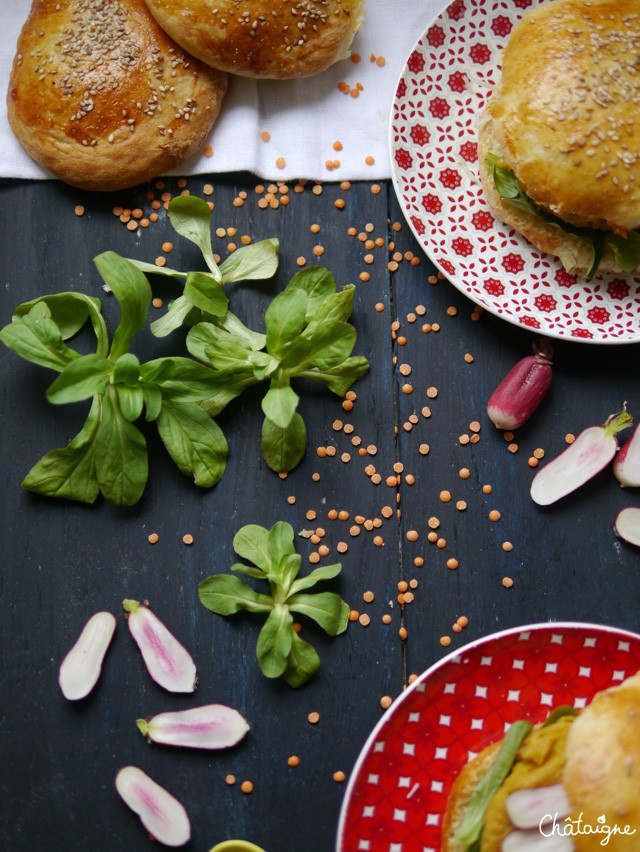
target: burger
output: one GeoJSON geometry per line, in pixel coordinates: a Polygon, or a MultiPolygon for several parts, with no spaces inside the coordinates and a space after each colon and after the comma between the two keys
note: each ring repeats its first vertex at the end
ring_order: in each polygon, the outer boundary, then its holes
{"type": "Polygon", "coordinates": [[[599,693],[582,712],[566,707],[556,708],[543,723],[535,726],[525,721],[513,723],[502,741],[485,748],[464,767],[454,782],[443,821],[441,852],[593,852],[607,846],[616,852],[630,852],[640,850],[640,677],[640,672],[616,686],[599,693]]]}
{"type": "Polygon", "coordinates": [[[628,272],[640,267],[640,3],[636,0],[549,0],[527,11],[512,32],[502,54],[501,78],[480,119],[478,152],[481,180],[488,204],[497,217],[515,229],[540,250],[558,257],[568,272],[588,278],[603,272],[628,272]]]}

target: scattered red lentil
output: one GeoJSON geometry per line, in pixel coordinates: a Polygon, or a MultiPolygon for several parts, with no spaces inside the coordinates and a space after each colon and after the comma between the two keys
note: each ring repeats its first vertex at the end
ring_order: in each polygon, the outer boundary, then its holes
{"type": "Polygon", "coordinates": [[[286,161],[284,157],[278,157],[275,162],[276,167],[279,169],[283,169],[286,165],[286,161]]]}
{"type": "Polygon", "coordinates": [[[449,569],[453,570],[457,569],[459,565],[458,560],[454,558],[450,558],[447,562],[446,564],[449,569]]]}
{"type": "Polygon", "coordinates": [[[182,536],[182,541],[185,545],[189,545],[193,544],[194,540],[194,536],[190,534],[186,534],[182,536]]]}
{"type": "Polygon", "coordinates": [[[314,725],[318,723],[320,719],[320,715],[317,711],[313,711],[308,714],[307,719],[309,723],[314,724],[314,725]]]}
{"type": "Polygon", "coordinates": [[[299,765],[300,761],[299,757],[295,755],[290,755],[287,760],[287,764],[291,767],[296,767],[299,765]]]}
{"type": "Polygon", "coordinates": [[[505,541],[504,543],[503,541],[502,547],[503,551],[507,552],[511,552],[513,548],[513,544],[509,541],[505,541]]]}
{"type": "Polygon", "coordinates": [[[340,783],[344,782],[346,777],[344,772],[339,770],[333,773],[333,780],[338,783],[340,783]]]}
{"type": "Polygon", "coordinates": [[[450,646],[451,644],[451,637],[445,635],[441,637],[440,638],[439,642],[441,646],[446,647],[450,646]]]}
{"type": "Polygon", "coordinates": [[[508,577],[504,577],[502,580],[502,585],[506,588],[510,588],[513,586],[514,582],[512,578],[508,577]]]}
{"type": "Polygon", "coordinates": [[[244,780],[241,784],[240,788],[243,793],[248,794],[252,793],[254,789],[254,786],[252,782],[248,780],[244,780]]]}
{"type": "Polygon", "coordinates": [[[497,510],[494,509],[489,512],[488,516],[489,520],[495,522],[501,519],[501,513],[497,510]]]}
{"type": "Polygon", "coordinates": [[[152,533],[148,535],[148,542],[151,544],[156,544],[159,540],[159,535],[156,533],[152,533]]]}
{"type": "Polygon", "coordinates": [[[225,778],[225,782],[229,785],[234,785],[236,782],[236,777],[232,774],[227,774],[225,778]]]}
{"type": "Polygon", "coordinates": [[[384,695],[380,700],[380,705],[383,709],[387,709],[392,703],[392,698],[389,696],[384,695]]]}
{"type": "Polygon", "coordinates": [[[382,616],[382,623],[387,624],[391,623],[392,619],[391,615],[387,613],[382,616]]]}
{"type": "Polygon", "coordinates": [[[484,484],[486,485],[483,485],[482,490],[484,494],[491,494],[492,492],[492,486],[488,484],[484,484]]]}
{"type": "Polygon", "coordinates": [[[80,205],[76,205],[74,209],[75,215],[79,217],[83,216],[85,212],[85,210],[84,206],[80,205]]]}
{"type": "Polygon", "coordinates": [[[565,437],[565,441],[567,444],[571,444],[575,441],[575,437],[572,433],[568,433],[565,437]]]}
{"type": "Polygon", "coordinates": [[[442,490],[439,495],[439,498],[441,502],[447,503],[451,501],[451,495],[450,491],[446,490],[442,490]]]}

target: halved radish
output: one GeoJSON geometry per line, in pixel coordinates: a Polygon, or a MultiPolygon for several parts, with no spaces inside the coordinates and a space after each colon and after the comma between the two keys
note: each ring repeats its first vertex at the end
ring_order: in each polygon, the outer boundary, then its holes
{"type": "Polygon", "coordinates": [[[583,485],[610,463],[618,449],[617,433],[632,424],[632,417],[624,410],[609,417],[603,426],[592,426],[584,430],[568,448],[539,471],[533,479],[531,487],[531,498],[539,505],[550,505],[583,485]]]}
{"type": "Polygon", "coordinates": [[[640,547],[640,508],[636,507],[627,507],[619,512],[618,516],[616,517],[614,529],[616,534],[630,544],[640,547]]]}
{"type": "Polygon", "coordinates": [[[615,475],[621,486],[626,487],[640,487],[640,423],[634,430],[633,434],[622,447],[614,462],[613,469],[615,475]]]}
{"type": "Polygon", "coordinates": [[[101,673],[103,661],[115,631],[116,621],[111,612],[97,612],[89,619],[76,642],[62,661],[59,671],[59,684],[65,698],[74,701],[85,698],[92,690],[97,682],[101,673]]]}
{"type": "Polygon", "coordinates": [[[164,745],[208,749],[221,749],[230,747],[238,743],[250,729],[248,723],[235,709],[219,704],[212,704],[180,711],[161,713],[149,719],[138,719],[137,723],[139,730],[150,741],[164,745]]]}
{"type": "Polygon", "coordinates": [[[126,804],[139,816],[142,823],[154,839],[167,846],[178,847],[187,843],[191,835],[190,822],[184,806],[167,791],[136,766],[126,766],[118,772],[115,781],[116,789],[126,804]]]}
{"type": "Polygon", "coordinates": [[[563,818],[572,812],[572,808],[562,784],[516,790],[508,796],[505,803],[508,816],[514,826],[520,829],[529,829],[538,828],[541,824],[552,821],[554,817],[563,818]]]}

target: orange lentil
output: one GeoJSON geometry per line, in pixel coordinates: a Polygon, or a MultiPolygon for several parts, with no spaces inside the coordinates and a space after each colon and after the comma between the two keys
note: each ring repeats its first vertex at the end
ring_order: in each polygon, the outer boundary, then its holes
{"type": "Polygon", "coordinates": [[[159,535],[156,533],[152,533],[148,535],[148,542],[151,544],[156,544],[159,540],[159,535]]]}
{"type": "Polygon", "coordinates": [[[503,433],[503,437],[505,441],[512,441],[514,437],[514,433],[510,431],[506,431],[503,433]]]}
{"type": "Polygon", "coordinates": [[[287,497],[287,501],[290,505],[294,505],[296,502],[296,497],[292,495],[287,497]]]}
{"type": "Polygon", "coordinates": [[[338,519],[342,521],[344,521],[348,520],[349,516],[349,512],[345,510],[340,510],[338,514],[338,519]]]}
{"type": "Polygon", "coordinates": [[[382,514],[384,518],[390,518],[393,514],[393,509],[389,506],[384,506],[381,510],[381,514],[382,514]]]}
{"type": "Polygon", "coordinates": [[[503,542],[502,547],[503,551],[507,552],[511,552],[513,549],[513,545],[510,541],[507,541],[503,542]]]}
{"type": "Polygon", "coordinates": [[[533,456],[537,459],[541,459],[544,457],[545,453],[543,449],[542,448],[538,448],[533,451],[533,456]]]}
{"type": "Polygon", "coordinates": [[[382,623],[387,624],[391,623],[392,619],[391,615],[387,613],[382,616],[382,623]]]}
{"type": "Polygon", "coordinates": [[[508,577],[504,577],[502,580],[502,585],[506,588],[510,588],[513,586],[514,582],[512,578],[508,577]]]}
{"type": "Polygon", "coordinates": [[[441,637],[440,638],[439,642],[441,646],[445,647],[449,647],[451,644],[451,637],[445,635],[441,637]]]}
{"type": "Polygon", "coordinates": [[[315,532],[320,538],[324,538],[326,534],[326,530],[322,527],[318,527],[315,532]]]}
{"type": "Polygon", "coordinates": [[[369,626],[371,620],[370,616],[366,613],[364,613],[360,615],[358,620],[361,626],[365,627],[369,626]]]}
{"type": "Polygon", "coordinates": [[[412,370],[411,366],[406,363],[402,363],[399,368],[399,372],[404,376],[407,376],[411,374],[412,370]]]}
{"type": "Polygon", "coordinates": [[[456,633],[458,633],[462,632],[462,628],[459,624],[455,623],[452,626],[452,631],[456,633]]]}
{"type": "Polygon", "coordinates": [[[456,508],[458,511],[462,511],[466,510],[467,506],[467,502],[463,500],[460,500],[456,502],[456,508]]]}
{"type": "Polygon", "coordinates": [[[380,536],[376,536],[373,538],[373,542],[375,546],[379,547],[384,545],[384,541],[382,537],[380,536]]]}
{"type": "Polygon", "coordinates": [[[415,482],[415,477],[411,474],[407,474],[405,477],[405,482],[408,486],[412,486],[415,482]]]}
{"type": "Polygon", "coordinates": [[[343,452],[340,457],[342,462],[344,463],[348,463],[351,459],[351,455],[347,452],[343,452]]]}
{"type": "Polygon", "coordinates": [[[351,411],[353,408],[353,402],[347,399],[342,402],[342,406],[343,410],[347,411],[351,411]]]}
{"type": "Polygon", "coordinates": [[[317,711],[313,711],[308,714],[307,718],[308,722],[312,724],[316,724],[320,721],[320,715],[317,711]]]}
{"type": "Polygon", "coordinates": [[[299,765],[300,761],[299,757],[295,755],[290,755],[287,760],[287,764],[291,767],[296,767],[299,765]]]}
{"type": "Polygon", "coordinates": [[[369,531],[373,530],[374,526],[373,522],[371,519],[367,519],[359,523],[363,524],[366,530],[369,531]]]}
{"type": "Polygon", "coordinates": [[[408,634],[407,629],[403,626],[399,629],[398,633],[399,637],[403,640],[407,639],[408,634]]]}
{"type": "Polygon", "coordinates": [[[334,772],[332,777],[335,782],[340,783],[344,782],[346,777],[344,772],[339,770],[335,772],[334,772]]]}
{"type": "Polygon", "coordinates": [[[417,541],[419,537],[418,531],[414,530],[410,530],[406,533],[406,537],[408,541],[413,542],[417,541]]]}
{"type": "Polygon", "coordinates": [[[428,398],[433,399],[437,397],[438,393],[438,392],[437,388],[432,386],[427,389],[426,394],[428,398]]]}
{"type": "Polygon", "coordinates": [[[470,436],[467,434],[463,434],[461,435],[460,435],[458,440],[461,445],[465,445],[469,443],[470,441],[470,436]]]}
{"type": "Polygon", "coordinates": [[[241,784],[240,788],[243,793],[248,794],[252,793],[254,789],[254,786],[252,782],[248,780],[244,780],[241,784]]]}
{"type": "Polygon", "coordinates": [[[491,494],[492,492],[492,486],[488,484],[484,485],[483,484],[482,490],[484,494],[491,494]]]}
{"type": "Polygon", "coordinates": [[[379,485],[382,480],[382,478],[380,474],[376,473],[371,478],[371,480],[374,485],[379,485]]]}
{"type": "Polygon", "coordinates": [[[364,255],[363,260],[366,264],[370,265],[374,263],[374,258],[373,254],[368,254],[364,255]]]}
{"type": "Polygon", "coordinates": [[[163,301],[160,297],[156,297],[152,299],[152,303],[153,307],[158,308],[162,307],[163,305],[163,301]]]}
{"type": "Polygon", "coordinates": [[[352,537],[355,537],[359,535],[361,531],[360,527],[356,525],[352,525],[354,526],[351,526],[349,532],[352,537]]]}
{"type": "Polygon", "coordinates": [[[317,482],[321,479],[320,474],[316,472],[315,471],[312,475],[312,481],[317,482]]]}
{"type": "Polygon", "coordinates": [[[572,433],[568,433],[565,437],[565,441],[567,444],[571,444],[575,441],[575,437],[572,433]]]}
{"type": "Polygon", "coordinates": [[[371,444],[366,447],[366,449],[368,454],[371,455],[376,455],[378,451],[378,449],[376,445],[371,444]]]}
{"type": "Polygon", "coordinates": [[[395,487],[398,483],[398,479],[394,476],[388,476],[386,479],[386,485],[390,487],[395,487]]]}
{"type": "Polygon", "coordinates": [[[364,601],[368,603],[374,602],[373,601],[375,597],[374,593],[371,591],[365,591],[362,596],[364,601]]]}
{"type": "Polygon", "coordinates": [[[402,392],[406,395],[410,395],[413,391],[413,387],[410,383],[406,383],[402,385],[402,392]]]}
{"type": "Polygon", "coordinates": [[[510,443],[507,448],[510,453],[515,454],[518,450],[519,449],[518,444],[514,443],[510,443]]]}
{"type": "Polygon", "coordinates": [[[443,549],[445,548],[447,543],[445,539],[441,537],[437,539],[436,543],[436,547],[439,549],[443,549]]]}
{"type": "Polygon", "coordinates": [[[367,155],[364,160],[366,165],[372,165],[375,163],[375,159],[372,155],[367,155]]]}
{"type": "Polygon", "coordinates": [[[458,568],[459,564],[458,560],[454,558],[450,558],[447,562],[446,564],[449,569],[454,570],[458,568]]]}
{"type": "Polygon", "coordinates": [[[532,468],[536,468],[539,464],[539,460],[533,456],[528,458],[528,465],[532,468]]]}
{"type": "Polygon", "coordinates": [[[155,260],[155,265],[159,267],[164,267],[166,264],[166,258],[162,256],[158,256],[155,260]]]}
{"type": "Polygon", "coordinates": [[[406,581],[402,580],[397,583],[397,585],[398,591],[403,592],[407,591],[408,587],[408,583],[406,581]]]}
{"type": "Polygon", "coordinates": [[[347,543],[343,541],[339,541],[336,546],[337,551],[340,553],[346,553],[348,550],[348,545],[347,543]]]}
{"type": "Polygon", "coordinates": [[[133,220],[132,220],[127,223],[127,229],[132,232],[136,230],[137,230],[138,226],[137,222],[133,220]]]}
{"type": "Polygon", "coordinates": [[[451,493],[447,490],[442,490],[439,495],[439,498],[441,502],[447,503],[451,501],[451,493]]]}
{"type": "Polygon", "coordinates": [[[387,709],[391,704],[393,699],[389,696],[386,696],[386,695],[381,697],[380,701],[380,705],[383,709],[387,709]]]}
{"type": "Polygon", "coordinates": [[[225,778],[225,782],[229,785],[234,785],[236,782],[236,777],[232,774],[227,774],[225,778]]]}
{"type": "Polygon", "coordinates": [[[353,63],[358,63],[362,60],[360,54],[356,53],[352,53],[350,58],[353,63]]]}
{"type": "Polygon", "coordinates": [[[359,279],[364,282],[367,283],[370,279],[370,275],[368,272],[362,271],[364,272],[359,273],[359,279]]]}
{"type": "Polygon", "coordinates": [[[352,98],[358,98],[360,93],[360,89],[356,88],[352,88],[349,93],[352,98]]]}
{"type": "Polygon", "coordinates": [[[433,516],[428,519],[428,526],[432,529],[436,529],[440,526],[440,522],[438,518],[434,516],[433,516]]]}
{"type": "Polygon", "coordinates": [[[322,545],[318,548],[318,552],[321,557],[325,557],[329,554],[330,550],[328,546],[326,545],[322,545]]]}
{"type": "Polygon", "coordinates": [[[338,209],[344,209],[345,207],[345,203],[344,199],[340,198],[339,198],[334,201],[334,206],[338,209]]]}
{"type": "Polygon", "coordinates": [[[338,140],[334,141],[334,142],[332,146],[333,150],[337,151],[341,151],[343,148],[343,143],[338,140]]]}
{"type": "Polygon", "coordinates": [[[84,215],[85,211],[85,207],[79,204],[75,206],[74,211],[76,216],[80,217],[84,215]]]}
{"type": "Polygon", "coordinates": [[[310,509],[306,512],[306,516],[305,516],[307,520],[315,520],[317,517],[317,513],[314,509],[310,509]]]}
{"type": "Polygon", "coordinates": [[[182,541],[185,545],[189,545],[193,544],[194,540],[194,536],[190,534],[186,534],[182,536],[182,541]]]}
{"type": "Polygon", "coordinates": [[[457,315],[458,309],[454,306],[449,306],[446,311],[449,316],[453,316],[457,315]]]}
{"type": "Polygon", "coordinates": [[[355,428],[352,424],[346,423],[344,429],[345,434],[352,434],[355,428]]]}
{"type": "Polygon", "coordinates": [[[419,453],[423,455],[424,455],[428,454],[430,450],[430,446],[426,443],[422,443],[419,447],[419,453]]]}
{"type": "Polygon", "coordinates": [[[460,616],[457,620],[457,624],[463,628],[467,626],[469,622],[468,617],[464,616],[460,616]]]}
{"type": "Polygon", "coordinates": [[[459,477],[464,480],[468,479],[470,477],[470,473],[469,469],[465,468],[461,468],[459,471],[459,477]]]}
{"type": "Polygon", "coordinates": [[[299,256],[296,261],[297,265],[300,267],[304,266],[306,264],[306,260],[303,256],[299,256]]]}
{"type": "Polygon", "coordinates": [[[374,307],[377,312],[381,312],[384,311],[385,307],[383,303],[381,302],[377,302],[374,307]]]}
{"type": "Polygon", "coordinates": [[[320,556],[318,552],[314,551],[313,551],[309,554],[308,559],[308,561],[312,564],[317,564],[320,560],[320,556]]]}
{"type": "Polygon", "coordinates": [[[381,186],[377,184],[373,184],[371,187],[371,193],[375,195],[380,194],[381,190],[381,186]]]}
{"type": "Polygon", "coordinates": [[[479,432],[481,428],[481,424],[477,421],[472,421],[469,425],[469,430],[474,433],[478,433],[479,432]]]}
{"type": "Polygon", "coordinates": [[[316,453],[318,457],[326,457],[327,453],[327,451],[326,447],[319,447],[316,449],[316,453]]]}
{"type": "Polygon", "coordinates": [[[429,542],[434,543],[436,543],[438,539],[438,536],[436,532],[433,531],[429,533],[427,537],[429,542]]]}
{"type": "Polygon", "coordinates": [[[402,346],[406,345],[407,340],[406,337],[402,336],[397,337],[397,341],[398,345],[402,346]]]}
{"type": "Polygon", "coordinates": [[[360,615],[359,611],[355,610],[356,609],[352,609],[349,611],[349,615],[348,617],[351,622],[354,622],[358,620],[360,615]]]}
{"type": "Polygon", "coordinates": [[[423,557],[416,556],[413,561],[414,566],[419,567],[423,567],[424,565],[424,561],[423,557]]]}
{"type": "Polygon", "coordinates": [[[387,62],[383,56],[378,56],[375,61],[377,66],[383,67],[387,62]]]}
{"type": "Polygon", "coordinates": [[[497,510],[494,509],[489,512],[488,516],[489,520],[494,521],[494,522],[500,520],[501,516],[501,513],[497,510]]]}
{"type": "Polygon", "coordinates": [[[474,357],[471,354],[467,353],[464,356],[464,360],[465,362],[470,364],[471,363],[474,361],[474,357]]]}

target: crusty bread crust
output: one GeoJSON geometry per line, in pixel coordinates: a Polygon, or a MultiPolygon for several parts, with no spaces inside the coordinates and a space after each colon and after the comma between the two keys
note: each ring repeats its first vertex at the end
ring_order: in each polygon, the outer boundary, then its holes
{"type": "MultiPolygon", "coordinates": [[[[515,229],[537,248],[543,252],[557,256],[567,271],[580,277],[585,277],[590,267],[592,252],[589,243],[576,235],[568,233],[557,226],[546,222],[541,218],[517,207],[502,199],[495,186],[492,173],[486,164],[486,158],[489,153],[502,157],[503,153],[495,131],[495,126],[489,110],[485,110],[479,124],[478,147],[479,173],[486,201],[494,214],[501,220],[515,229]]],[[[598,269],[599,274],[620,271],[610,250],[606,250],[598,269]]]]}
{"type": "Polygon", "coordinates": [[[232,3],[218,0],[147,0],[148,7],[159,23],[182,47],[214,68],[245,77],[283,79],[309,76],[319,73],[335,62],[348,57],[350,44],[361,22],[365,0],[236,0],[232,3]]]}
{"type": "Polygon", "coordinates": [[[65,182],[84,189],[111,191],[139,184],[178,165],[199,148],[217,118],[226,88],[226,75],[215,71],[186,54],[163,32],[148,11],[143,0],[36,0],[19,37],[7,98],[8,118],[13,131],[31,157],[65,182]]]}
{"type": "Polygon", "coordinates": [[[481,780],[487,773],[495,760],[502,744],[502,740],[492,744],[483,750],[472,760],[464,766],[455,780],[451,790],[443,820],[441,846],[441,852],[465,852],[465,845],[456,840],[455,836],[464,818],[471,795],[481,780]]]}
{"type": "MultiPolygon", "coordinates": [[[[567,740],[567,759],[563,776],[563,783],[570,801],[579,803],[573,817],[583,814],[583,823],[598,827],[598,819],[604,813],[609,828],[616,824],[621,828],[628,824],[635,834],[627,835],[617,834],[611,836],[608,847],[619,852],[636,852],[640,846],[640,675],[635,675],[618,686],[599,693],[571,726],[567,740]]],[[[573,838],[578,852],[594,852],[602,849],[603,835],[580,834],[573,838]]]]}
{"type": "Polygon", "coordinates": [[[502,77],[489,108],[506,165],[511,168],[526,188],[528,196],[569,223],[623,233],[640,227],[640,78],[636,57],[640,54],[640,4],[634,0],[553,0],[528,11],[512,32],[502,55],[502,77]]]}

